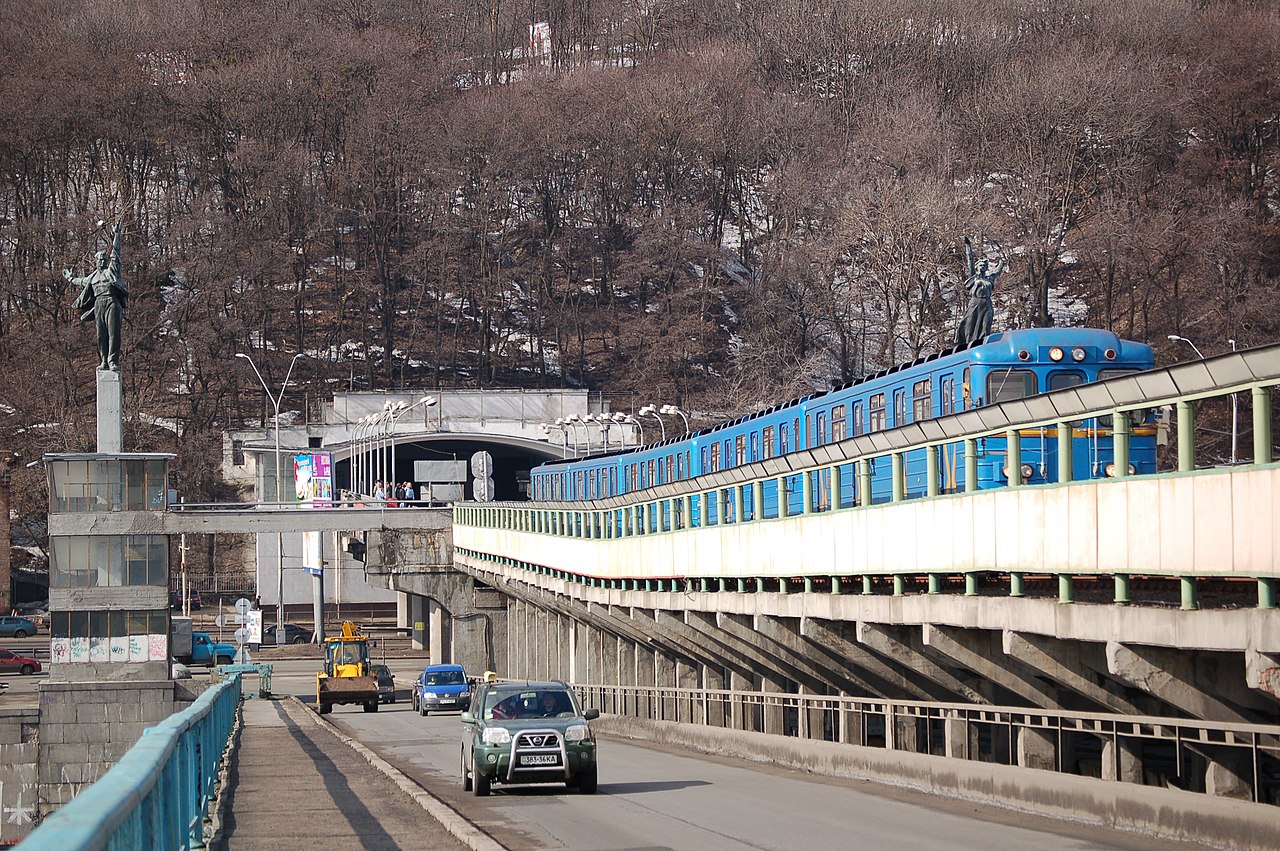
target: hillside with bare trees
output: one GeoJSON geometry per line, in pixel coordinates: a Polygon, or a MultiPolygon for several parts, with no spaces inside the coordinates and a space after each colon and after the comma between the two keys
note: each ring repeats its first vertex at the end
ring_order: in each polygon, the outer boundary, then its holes
{"type": "MultiPolygon", "coordinates": [[[[1220,0],[653,0],[515,4],[405,0],[62,0],[0,6],[0,446],[34,459],[44,452],[90,450],[94,433],[92,324],[80,324],[62,268],[83,274],[114,220],[125,222],[124,275],[132,294],[125,328],[126,446],[176,452],[178,484],[191,498],[217,497],[222,430],[262,420],[263,393],[235,352],[250,352],[277,384],[294,353],[306,351],[291,408],[340,388],[575,386],[638,394],[724,417],[948,345],[965,302],[957,288],[965,234],[1008,263],[996,292],[997,326],[1075,324],[1109,328],[1182,359],[1166,335],[1185,334],[1208,353],[1280,338],[1280,14],[1273,3],[1220,0]],[[531,47],[531,24],[550,37],[531,47]]],[[[17,470],[14,512],[29,521],[42,513],[40,471],[17,470]]]]}

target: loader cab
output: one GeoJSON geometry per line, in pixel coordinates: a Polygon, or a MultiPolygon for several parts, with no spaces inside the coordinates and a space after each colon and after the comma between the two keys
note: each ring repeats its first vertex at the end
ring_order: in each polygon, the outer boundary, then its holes
{"type": "Polygon", "coordinates": [[[363,639],[350,639],[345,638],[326,641],[326,656],[325,667],[327,675],[335,677],[346,677],[365,676],[368,671],[368,651],[367,642],[363,639]]]}

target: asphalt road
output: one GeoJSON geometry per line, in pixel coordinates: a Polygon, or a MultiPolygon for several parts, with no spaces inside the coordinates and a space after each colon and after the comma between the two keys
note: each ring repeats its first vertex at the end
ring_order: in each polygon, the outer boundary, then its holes
{"type": "MultiPolygon", "coordinates": [[[[510,849],[793,849],[905,848],[914,849],[1084,849],[1088,848],[1169,849],[1171,843],[902,791],[865,782],[815,776],[744,761],[718,758],[609,739],[600,742],[600,789],[595,796],[581,796],[559,785],[496,788],[492,796],[479,799],[462,791],[458,769],[462,729],[456,713],[420,717],[409,708],[408,689],[423,660],[387,660],[398,679],[399,701],[369,715],[356,706],[338,706],[328,718],[346,733],[366,745],[510,849]]],[[[272,689],[313,702],[315,661],[276,661],[272,689]]]]}

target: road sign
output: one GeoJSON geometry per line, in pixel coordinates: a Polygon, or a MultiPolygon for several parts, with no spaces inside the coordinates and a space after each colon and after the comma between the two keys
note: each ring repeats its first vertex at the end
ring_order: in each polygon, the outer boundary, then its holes
{"type": "Polygon", "coordinates": [[[214,618],[214,625],[219,628],[225,627],[227,625],[227,621],[226,616],[220,614],[214,618]]]}
{"type": "Polygon", "coordinates": [[[473,495],[475,500],[483,502],[491,501],[494,496],[494,480],[490,477],[477,478],[473,482],[473,495]]]}
{"type": "Polygon", "coordinates": [[[474,454],[471,458],[471,470],[473,475],[478,479],[483,479],[491,476],[493,471],[493,462],[492,457],[487,451],[481,451],[474,454]]]}
{"type": "Polygon", "coordinates": [[[234,637],[238,644],[246,644],[250,636],[250,632],[246,627],[241,627],[235,631],[234,637]]]}
{"type": "Polygon", "coordinates": [[[252,609],[252,604],[250,600],[242,597],[236,600],[234,607],[238,614],[243,615],[252,609]]]}

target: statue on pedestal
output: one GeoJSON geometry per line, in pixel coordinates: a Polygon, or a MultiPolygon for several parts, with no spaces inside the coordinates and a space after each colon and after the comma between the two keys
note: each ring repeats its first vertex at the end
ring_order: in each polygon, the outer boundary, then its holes
{"type": "Polygon", "coordinates": [[[120,274],[121,242],[121,222],[116,222],[111,251],[99,250],[96,255],[96,269],[85,277],[73,277],[71,269],[64,269],[64,277],[69,283],[84,287],[71,307],[81,311],[80,321],[94,320],[96,326],[98,350],[100,359],[98,369],[119,372],[119,362],[122,318],[129,294],[120,274]]]}
{"type": "Polygon", "coordinates": [[[965,236],[966,275],[965,287],[969,297],[966,312],[956,333],[955,346],[968,346],[982,341],[991,331],[993,316],[992,295],[996,279],[1005,268],[1005,262],[1001,260],[994,264],[986,259],[977,256],[970,238],[965,236]]]}

